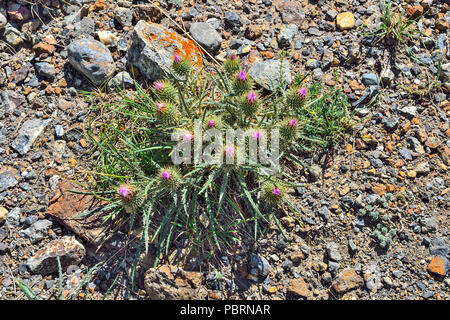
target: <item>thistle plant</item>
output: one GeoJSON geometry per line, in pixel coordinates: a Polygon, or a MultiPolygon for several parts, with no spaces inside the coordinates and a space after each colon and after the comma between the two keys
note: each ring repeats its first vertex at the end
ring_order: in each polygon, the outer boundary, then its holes
{"type": "Polygon", "coordinates": [[[150,244],[156,247],[155,266],[161,257],[167,257],[174,239],[181,240],[193,251],[204,255],[225,248],[250,236],[256,238],[274,223],[284,235],[278,218],[282,212],[301,213],[291,202],[288,194],[290,189],[298,185],[288,172],[287,166],[301,168],[303,164],[299,157],[302,151],[326,145],[342,136],[345,130],[339,126],[351,117],[346,100],[336,93],[321,94],[318,84],[304,85],[297,80],[290,89],[284,81],[271,93],[254,90],[255,82],[247,72],[243,70],[237,57],[229,56],[222,68],[212,67],[197,71],[184,56],[174,55],[171,72],[162,79],[157,79],[148,90],[136,84],[136,91],[120,91],[115,102],[111,104],[100,104],[100,116],[91,119],[88,135],[97,148],[99,171],[93,193],[111,202],[101,209],[105,214],[105,220],[128,220],[130,229],[140,230],[140,244],[147,252],[150,244]],[[221,163],[210,163],[197,160],[196,146],[211,128],[224,133],[216,142],[221,146],[214,156],[225,160],[221,163]],[[270,141],[268,132],[280,131],[282,143],[279,151],[269,146],[266,151],[266,164],[251,160],[247,150],[253,142],[259,143],[270,141]],[[231,129],[251,132],[243,145],[226,140],[226,131],[231,129]],[[188,160],[176,165],[171,158],[179,153],[188,160]],[[177,148],[180,141],[187,143],[188,149],[177,148]],[[179,137],[178,141],[171,141],[174,134],[179,137]],[[236,161],[242,153],[244,162],[236,161]],[[116,196],[107,198],[113,189],[116,196]],[[199,122],[201,132],[195,131],[199,122]]]}

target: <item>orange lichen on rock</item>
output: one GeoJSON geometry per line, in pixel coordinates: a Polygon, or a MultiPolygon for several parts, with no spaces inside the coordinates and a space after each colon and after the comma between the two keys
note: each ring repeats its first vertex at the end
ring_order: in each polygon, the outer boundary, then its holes
{"type": "MultiPolygon", "coordinates": [[[[185,57],[195,66],[200,68],[203,66],[202,55],[202,51],[192,40],[184,38],[178,34],[174,31],[165,30],[163,34],[159,37],[154,34],[144,34],[145,38],[151,43],[157,42],[156,45],[163,46],[167,48],[173,46],[175,47],[174,54],[180,55],[185,57]]],[[[153,23],[147,22],[151,25],[153,23]]]]}

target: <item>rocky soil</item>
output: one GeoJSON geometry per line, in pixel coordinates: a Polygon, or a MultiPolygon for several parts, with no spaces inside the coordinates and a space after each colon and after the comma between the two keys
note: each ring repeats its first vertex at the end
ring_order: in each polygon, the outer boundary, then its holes
{"type": "Polygon", "coordinates": [[[450,299],[449,257],[449,174],[450,157],[449,96],[450,84],[449,43],[450,1],[393,1],[394,5],[404,5],[412,18],[423,14],[416,27],[425,35],[410,45],[415,59],[401,46],[376,41],[364,34],[380,23],[381,1],[366,0],[334,1],[314,0],[184,1],[179,9],[172,2],[163,0],[156,3],[163,11],[145,1],[73,0],[0,0],[0,299],[24,299],[25,295],[18,287],[19,280],[28,285],[39,299],[58,299],[58,256],[63,272],[63,297],[76,299],[93,298],[122,299],[411,299],[450,299]],[[151,269],[154,256],[141,254],[136,274],[132,273],[137,244],[135,237],[114,226],[101,225],[101,212],[82,220],[73,217],[99,205],[89,196],[68,190],[81,190],[90,183],[93,156],[85,132],[91,110],[81,91],[94,91],[100,86],[99,98],[110,99],[116,83],[128,88],[133,87],[133,77],[144,83],[158,78],[168,66],[173,52],[179,49],[201,68],[200,52],[186,34],[185,30],[208,51],[208,60],[222,61],[230,53],[239,54],[255,81],[270,91],[279,72],[281,52],[287,52],[282,76],[289,82],[296,73],[308,73],[307,81],[323,81],[326,86],[339,86],[348,96],[358,121],[353,134],[332,150],[308,154],[306,160],[313,168],[298,173],[298,180],[306,184],[290,196],[303,213],[303,217],[285,216],[280,219],[287,231],[287,241],[274,229],[255,243],[234,248],[217,256],[206,270],[200,270],[181,257],[184,252],[173,251],[169,263],[151,269]],[[373,235],[378,219],[398,231],[387,249],[381,248],[373,235]],[[88,270],[96,265],[96,270],[90,274],[88,270]]]}

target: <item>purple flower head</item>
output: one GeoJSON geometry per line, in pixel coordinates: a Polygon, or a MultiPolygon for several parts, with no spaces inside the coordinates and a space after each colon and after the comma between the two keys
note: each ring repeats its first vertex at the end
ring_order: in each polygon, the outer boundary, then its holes
{"type": "Polygon", "coordinates": [[[166,170],[162,172],[161,177],[165,180],[170,180],[172,176],[172,173],[169,171],[166,170]]]}
{"type": "Polygon", "coordinates": [[[247,102],[251,103],[255,103],[257,99],[257,97],[255,93],[254,92],[250,92],[247,96],[247,102]]]}
{"type": "Polygon", "coordinates": [[[131,187],[127,185],[123,184],[119,186],[118,192],[121,197],[126,200],[130,200],[133,196],[134,195],[134,191],[132,187],[131,187]]]}
{"type": "Polygon", "coordinates": [[[174,56],[174,63],[178,63],[181,62],[182,59],[181,56],[180,56],[176,54],[174,56]]]}
{"type": "Polygon", "coordinates": [[[306,90],[307,92],[306,88],[302,88],[298,90],[296,91],[298,92],[296,92],[298,96],[299,97],[303,99],[304,97],[305,99],[306,94],[306,90]]]}
{"type": "Polygon", "coordinates": [[[187,133],[186,131],[183,135],[183,141],[190,141],[194,138],[193,134],[187,131],[187,133]]]}
{"type": "Polygon", "coordinates": [[[208,123],[208,127],[215,127],[216,123],[214,120],[209,120],[208,123]]]}
{"type": "Polygon", "coordinates": [[[230,146],[229,146],[225,148],[225,153],[228,157],[229,156],[233,157],[235,153],[234,147],[230,146]]]}
{"type": "Polygon", "coordinates": [[[229,56],[229,60],[233,60],[231,61],[236,60],[237,57],[235,57],[237,56],[233,54],[229,56]]]}
{"type": "Polygon", "coordinates": [[[245,71],[241,70],[239,73],[238,78],[238,80],[242,81],[246,81],[247,79],[247,75],[245,71]]]}
{"type": "Polygon", "coordinates": [[[272,189],[272,194],[276,196],[279,196],[281,193],[280,189],[276,187],[272,189]]]}
{"type": "Polygon", "coordinates": [[[156,110],[156,112],[161,113],[165,111],[166,109],[166,104],[161,102],[162,103],[157,103],[155,104],[156,110]]]}
{"type": "Polygon", "coordinates": [[[260,140],[261,136],[261,132],[259,131],[255,131],[252,135],[252,137],[256,140],[260,140]]]}
{"type": "Polygon", "coordinates": [[[164,89],[164,85],[163,82],[159,81],[155,81],[154,84],[154,88],[158,91],[160,91],[164,89]]]}
{"type": "Polygon", "coordinates": [[[297,119],[294,118],[294,119],[289,120],[288,125],[293,128],[297,126],[297,119]]]}

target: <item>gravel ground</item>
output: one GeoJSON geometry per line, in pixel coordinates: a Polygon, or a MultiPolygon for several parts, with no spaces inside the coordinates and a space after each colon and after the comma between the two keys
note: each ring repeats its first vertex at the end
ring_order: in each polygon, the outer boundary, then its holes
{"type": "MultiPolygon", "coordinates": [[[[190,298],[198,299],[450,299],[449,262],[449,186],[448,171],[450,152],[449,102],[450,72],[448,42],[450,1],[425,0],[405,3],[409,15],[423,14],[416,27],[429,37],[412,44],[413,60],[403,47],[371,40],[363,34],[379,23],[380,0],[313,1],[254,0],[246,1],[185,1],[179,9],[169,1],[158,1],[168,17],[144,1],[64,0],[0,1],[0,299],[22,299],[26,296],[19,288],[19,281],[28,285],[39,299],[57,299],[59,280],[55,251],[60,258],[63,274],[63,297],[79,299],[102,298],[111,286],[106,299],[190,298]],[[79,186],[63,181],[69,179],[88,185],[92,155],[84,132],[90,111],[88,102],[78,91],[91,91],[106,79],[123,71],[149,76],[146,55],[136,57],[139,33],[133,31],[140,19],[173,28],[175,22],[182,26],[220,62],[230,53],[237,53],[248,67],[257,65],[274,71],[284,49],[288,54],[289,69],[286,76],[308,72],[308,79],[342,87],[356,111],[354,134],[332,149],[303,155],[312,168],[295,174],[304,185],[289,196],[304,214],[302,227],[288,214],[280,219],[287,231],[287,241],[274,228],[265,238],[224,252],[211,261],[206,271],[199,272],[180,248],[171,254],[170,264],[151,269],[153,254],[141,255],[134,284],[131,272],[137,244],[133,236],[122,230],[106,233],[97,225],[93,228],[69,219],[92,205],[90,197],[68,192],[79,186]],[[383,249],[373,236],[378,220],[397,231],[387,249],[383,249]],[[99,267],[88,277],[88,270],[98,263],[99,267]],[[443,86],[435,85],[438,77],[443,86]],[[376,103],[368,103],[376,95],[376,103]],[[83,291],[75,290],[83,283],[83,291]]],[[[117,79],[127,78],[130,74],[122,72],[117,79]]],[[[100,99],[109,99],[108,94],[99,94],[100,99]]],[[[256,74],[264,68],[255,67],[256,74]]]]}

